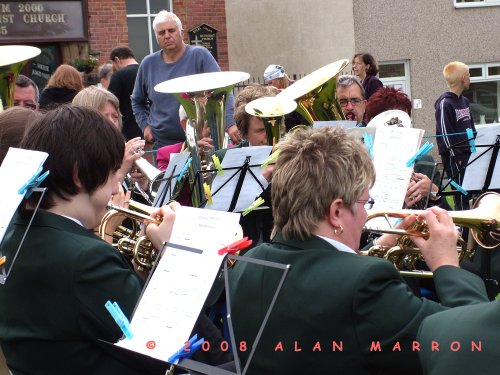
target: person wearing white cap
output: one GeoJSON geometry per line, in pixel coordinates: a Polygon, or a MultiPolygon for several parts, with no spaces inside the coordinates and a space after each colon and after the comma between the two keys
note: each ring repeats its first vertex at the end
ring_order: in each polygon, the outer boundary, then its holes
{"type": "Polygon", "coordinates": [[[286,88],[295,81],[290,80],[285,71],[285,69],[282,65],[270,64],[264,72],[264,80],[265,84],[271,85],[281,90],[286,88]]]}

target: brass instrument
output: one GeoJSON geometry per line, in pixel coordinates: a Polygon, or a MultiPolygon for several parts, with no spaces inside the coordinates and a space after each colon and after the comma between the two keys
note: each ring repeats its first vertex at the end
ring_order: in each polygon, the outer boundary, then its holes
{"type": "Polygon", "coordinates": [[[147,197],[147,201],[152,204],[163,179],[164,173],[152,165],[149,161],[142,157],[134,161],[136,166],[139,170],[145,177],[148,181],[148,186],[146,191],[142,191],[142,188],[136,184],[136,189],[140,190],[140,194],[144,197],[147,197]]]}
{"type": "Polygon", "coordinates": [[[145,205],[131,200],[128,209],[112,205],[108,205],[109,210],[102,219],[99,228],[99,236],[106,241],[106,236],[113,235],[113,247],[115,247],[122,253],[137,264],[139,271],[149,270],[154,266],[158,256],[157,250],[153,247],[151,242],[144,236],[139,236],[140,228],[140,224],[146,222],[152,222],[157,224],[161,224],[161,217],[154,218],[149,215],[158,208],[145,205]],[[131,218],[132,226],[131,230],[120,225],[119,227],[110,229],[109,226],[113,224],[113,219],[117,218],[131,218]]]}
{"type": "Polygon", "coordinates": [[[40,54],[41,50],[35,47],[20,45],[5,45],[0,47],[0,97],[1,101],[5,107],[11,107],[13,104],[13,98],[16,80],[20,72],[28,60],[40,54]]]}
{"type": "Polygon", "coordinates": [[[186,129],[186,143],[192,158],[189,171],[189,177],[191,186],[193,207],[200,207],[205,198],[204,183],[210,185],[214,174],[206,173],[201,173],[200,179],[195,177],[197,173],[212,169],[213,162],[212,158],[213,152],[226,147],[225,140],[225,118],[227,99],[236,84],[249,78],[249,74],[242,72],[212,72],[192,75],[173,79],[157,84],[155,90],[162,93],[173,94],[184,108],[188,117],[186,129]],[[199,147],[198,143],[201,139],[210,137],[213,142],[213,149],[199,147]]]}
{"type": "Polygon", "coordinates": [[[342,59],[322,67],[302,78],[279,93],[278,97],[285,96],[294,100],[298,103],[296,111],[300,113],[311,125],[316,121],[345,120],[341,107],[336,98],[336,88],[338,75],[348,64],[350,60],[342,59]]]}
{"type": "MultiPolygon", "coordinates": [[[[109,211],[104,216],[99,227],[99,236],[105,240],[107,235],[113,235],[113,247],[117,248],[120,252],[135,262],[139,271],[148,271],[152,269],[158,260],[159,251],[154,248],[150,240],[145,235],[139,236],[140,228],[139,227],[141,223],[150,223],[161,224],[162,217],[150,217],[151,213],[158,208],[145,205],[134,201],[130,201],[128,209],[108,204],[109,211]],[[109,226],[113,224],[112,220],[117,217],[128,218],[132,220],[132,229],[119,226],[111,232],[109,226]]],[[[243,238],[243,231],[239,224],[235,230],[235,241],[239,240],[243,238]]],[[[234,260],[228,259],[228,266],[234,265],[234,260]]]]}
{"type": "MultiPolygon", "coordinates": [[[[478,197],[471,210],[459,211],[449,211],[448,213],[455,224],[469,228],[472,235],[478,244],[487,249],[494,249],[500,246],[500,194],[493,192],[488,192],[478,197]]],[[[389,228],[391,229],[365,227],[365,231],[384,233],[398,234],[402,235],[395,247],[390,248],[375,246],[365,251],[359,252],[363,255],[376,256],[390,260],[403,276],[432,277],[432,272],[414,270],[415,263],[421,258],[421,253],[410,240],[409,236],[420,236],[428,239],[429,233],[426,223],[417,221],[412,227],[406,230],[389,228]]],[[[388,212],[375,212],[368,215],[367,221],[379,217],[405,218],[411,215],[418,215],[425,211],[419,210],[400,210],[388,212]]],[[[472,250],[467,249],[463,239],[459,238],[459,259],[469,259],[473,254],[472,250]]]]}
{"type": "Polygon", "coordinates": [[[298,104],[293,100],[285,96],[281,97],[273,96],[275,97],[264,97],[253,100],[245,106],[245,111],[249,114],[259,117],[263,120],[265,126],[267,138],[267,144],[273,146],[277,144],[286,133],[285,122],[285,115],[295,110],[298,104]]]}

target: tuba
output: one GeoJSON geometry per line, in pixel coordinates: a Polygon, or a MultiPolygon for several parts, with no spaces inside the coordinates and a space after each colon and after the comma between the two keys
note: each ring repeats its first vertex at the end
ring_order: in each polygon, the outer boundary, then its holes
{"type": "MultiPolygon", "coordinates": [[[[487,192],[480,196],[474,204],[472,209],[463,211],[449,211],[448,213],[455,224],[470,228],[470,232],[477,243],[484,248],[492,250],[500,246],[500,194],[493,192],[487,192]]],[[[376,256],[390,260],[404,276],[432,277],[432,273],[427,271],[419,271],[414,269],[415,264],[418,260],[422,260],[421,253],[414,245],[408,236],[417,236],[428,238],[429,234],[428,227],[422,222],[416,222],[412,227],[406,230],[400,229],[387,229],[364,227],[365,231],[384,233],[400,234],[401,237],[395,247],[387,248],[375,246],[365,251],[361,251],[361,255],[376,256]]],[[[375,212],[368,215],[367,222],[374,218],[381,217],[404,218],[412,214],[417,215],[423,212],[418,210],[400,210],[389,212],[375,212]]],[[[473,250],[467,249],[464,240],[459,238],[459,247],[458,251],[460,260],[472,258],[473,250]]]]}
{"type": "Polygon", "coordinates": [[[245,110],[248,114],[259,117],[263,120],[265,126],[267,138],[267,144],[274,147],[286,133],[285,122],[285,115],[295,110],[297,106],[297,103],[288,97],[281,97],[275,96],[273,97],[264,97],[253,100],[245,106],[245,110]]]}
{"type": "Polygon", "coordinates": [[[173,94],[184,108],[188,117],[186,132],[186,144],[192,158],[189,171],[189,179],[191,187],[193,207],[200,207],[205,199],[205,186],[211,185],[213,174],[204,171],[210,170],[213,164],[212,158],[213,152],[226,147],[225,140],[225,116],[228,97],[236,84],[249,78],[249,73],[229,71],[225,72],[201,73],[169,80],[156,85],[155,90],[162,93],[173,94]],[[212,139],[213,148],[199,147],[199,141],[207,137],[212,139]]]}
{"type": "Polygon", "coordinates": [[[297,110],[311,125],[316,121],[345,120],[341,107],[336,98],[336,89],[338,74],[348,65],[349,60],[343,59],[324,66],[304,77],[280,92],[277,97],[284,96],[297,101],[297,110]]]}
{"type": "Polygon", "coordinates": [[[13,98],[16,81],[20,72],[28,60],[40,54],[41,50],[35,47],[20,45],[7,45],[5,46],[0,46],[0,95],[1,103],[6,107],[11,107],[13,104],[13,98]]]}

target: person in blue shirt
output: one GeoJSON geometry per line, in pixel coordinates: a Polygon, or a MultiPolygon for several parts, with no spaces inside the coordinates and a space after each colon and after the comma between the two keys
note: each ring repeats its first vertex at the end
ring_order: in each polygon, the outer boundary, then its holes
{"type": "MultiPolygon", "coordinates": [[[[179,102],[173,95],[157,92],[153,89],[157,84],[171,79],[199,73],[217,72],[221,69],[206,47],[186,45],[183,40],[183,30],[181,21],[174,13],[163,10],[156,17],[153,22],[153,26],[158,44],[161,50],[146,56],[140,64],[133,92],[131,97],[133,113],[139,126],[143,132],[145,140],[151,143],[155,142],[157,148],[185,141],[185,133],[181,127],[178,113],[179,109],[179,102]]],[[[226,130],[234,144],[241,140],[233,118],[234,97],[230,95],[227,103],[226,120],[226,130]]]]}

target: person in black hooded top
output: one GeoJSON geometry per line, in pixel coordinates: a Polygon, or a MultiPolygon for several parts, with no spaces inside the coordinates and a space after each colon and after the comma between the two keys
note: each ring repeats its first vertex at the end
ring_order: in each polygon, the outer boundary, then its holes
{"type": "Polygon", "coordinates": [[[49,80],[46,86],[40,94],[39,103],[40,109],[45,110],[53,109],[59,105],[62,104],[70,103],[79,91],[81,91],[84,87],[81,74],[75,67],[65,64],[61,64],[56,70],[49,80]]]}

